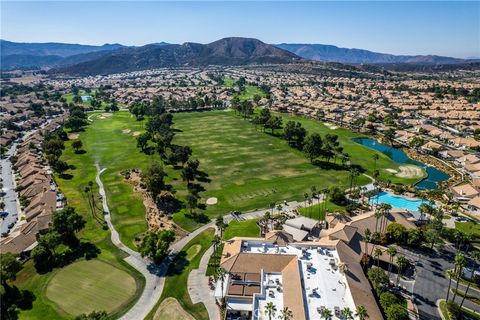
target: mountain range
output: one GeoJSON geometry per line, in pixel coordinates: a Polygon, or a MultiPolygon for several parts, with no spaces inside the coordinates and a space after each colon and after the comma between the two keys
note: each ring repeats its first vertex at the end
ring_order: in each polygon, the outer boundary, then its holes
{"type": "Polygon", "coordinates": [[[65,73],[75,75],[91,75],[115,73],[166,67],[221,65],[274,64],[280,64],[310,60],[348,64],[370,64],[377,65],[383,68],[395,70],[410,70],[459,65],[466,65],[477,64],[479,60],[470,60],[432,55],[396,55],[373,52],[369,50],[340,48],[332,45],[314,44],[289,44],[285,43],[274,45],[267,44],[256,39],[233,37],[218,40],[208,44],[202,44],[189,42],[182,44],[171,44],[160,42],[138,47],[126,46],[119,44],[105,44],[100,46],[58,43],[17,43],[0,39],[1,69],[5,70],[35,68],[47,68],[56,73],[65,73]]]}

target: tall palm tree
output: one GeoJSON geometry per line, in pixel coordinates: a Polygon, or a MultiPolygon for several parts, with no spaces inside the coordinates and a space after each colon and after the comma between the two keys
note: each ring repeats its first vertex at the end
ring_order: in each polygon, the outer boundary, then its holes
{"type": "Polygon", "coordinates": [[[473,282],[474,274],[476,267],[477,264],[480,259],[480,252],[478,251],[473,251],[471,255],[472,260],[472,266],[471,270],[470,281],[468,281],[468,284],[462,299],[460,306],[460,308],[462,307],[469,290],[472,282],[473,282]]]}
{"type": "Polygon", "coordinates": [[[367,228],[366,227],[364,234],[365,251],[366,261],[366,265],[368,265],[368,244],[371,240],[371,231],[367,228]]]}
{"type": "Polygon", "coordinates": [[[350,308],[346,307],[343,310],[342,308],[341,314],[342,318],[346,320],[353,320],[354,318],[354,314],[352,310],[350,308]]]}
{"type": "Polygon", "coordinates": [[[464,255],[460,252],[457,252],[455,256],[455,261],[456,277],[457,277],[456,281],[457,281],[452,301],[455,302],[455,298],[457,294],[461,276],[462,276],[463,270],[466,264],[466,260],[464,255]]]}
{"type": "Polygon", "coordinates": [[[276,306],[271,302],[268,302],[266,305],[265,310],[266,308],[266,312],[268,315],[269,320],[273,319],[272,318],[275,314],[277,310],[276,306]]]}
{"type": "Polygon", "coordinates": [[[391,267],[393,263],[393,259],[395,255],[396,257],[397,251],[397,250],[395,246],[389,246],[386,251],[390,258],[388,269],[388,277],[390,280],[391,267]]]}
{"type": "Polygon", "coordinates": [[[223,295],[225,280],[225,278],[228,273],[227,272],[224,268],[218,268],[215,274],[216,279],[220,281],[221,281],[221,294],[223,300],[224,298],[224,293],[223,295]]]}
{"type": "Polygon", "coordinates": [[[362,305],[358,305],[360,306],[357,306],[355,314],[358,318],[360,320],[364,320],[368,318],[369,318],[368,312],[366,308],[362,305]]]}
{"type": "Polygon", "coordinates": [[[332,319],[333,315],[330,309],[326,308],[322,309],[321,309],[320,313],[320,317],[324,319],[328,320],[332,319]]]}
{"type": "Polygon", "coordinates": [[[375,232],[378,232],[378,224],[379,220],[382,216],[382,212],[380,207],[378,206],[376,206],[375,210],[374,215],[376,219],[375,230],[375,232]]]}
{"type": "Polygon", "coordinates": [[[377,267],[379,267],[380,261],[379,257],[382,255],[382,250],[379,248],[375,248],[374,252],[374,256],[377,261],[377,267]]]}
{"type": "Polygon", "coordinates": [[[406,257],[404,256],[399,256],[397,259],[397,281],[396,281],[398,284],[400,274],[403,272],[404,268],[408,265],[408,261],[406,257]]]}
{"type": "Polygon", "coordinates": [[[382,229],[381,233],[384,235],[388,220],[387,218],[390,213],[392,207],[390,204],[386,204],[386,203],[381,205],[382,207],[382,212],[383,220],[382,229]]]}
{"type": "Polygon", "coordinates": [[[293,313],[288,307],[284,307],[280,312],[281,312],[280,318],[283,320],[289,320],[293,318],[293,313]]]}
{"type": "Polygon", "coordinates": [[[216,254],[218,244],[219,245],[221,241],[221,240],[220,236],[216,234],[215,235],[212,241],[214,248],[214,254],[216,254]]]}
{"type": "Polygon", "coordinates": [[[450,300],[449,299],[450,292],[452,279],[455,275],[454,271],[452,270],[447,270],[447,274],[449,278],[449,283],[447,293],[446,301],[450,300]]]}

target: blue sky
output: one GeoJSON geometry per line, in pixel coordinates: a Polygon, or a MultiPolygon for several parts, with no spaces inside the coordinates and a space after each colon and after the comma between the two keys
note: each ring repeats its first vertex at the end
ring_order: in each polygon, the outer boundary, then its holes
{"type": "Polygon", "coordinates": [[[87,44],[120,43],[130,45],[142,45],[148,43],[164,41],[172,43],[194,42],[207,43],[223,37],[234,36],[254,37],[268,43],[321,43],[350,48],[354,47],[395,54],[434,54],[461,57],[480,56],[480,1],[461,2],[438,1],[434,2],[392,1],[311,1],[303,2],[273,1],[259,2],[211,1],[175,2],[155,1],[143,2],[113,1],[102,2],[94,1],[81,2],[67,1],[46,2],[42,1],[1,1],[1,38],[14,41],[31,42],[45,42],[49,41],[87,44]]]}

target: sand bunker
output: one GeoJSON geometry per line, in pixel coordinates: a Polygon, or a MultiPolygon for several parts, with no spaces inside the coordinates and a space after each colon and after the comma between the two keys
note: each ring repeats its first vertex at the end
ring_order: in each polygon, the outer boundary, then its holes
{"type": "Polygon", "coordinates": [[[333,130],[338,129],[338,126],[335,125],[331,123],[325,123],[323,124],[329,128],[329,129],[333,130]]]}
{"type": "Polygon", "coordinates": [[[110,113],[102,113],[101,115],[106,118],[106,117],[110,117],[114,114],[110,113]]]}
{"type": "Polygon", "coordinates": [[[399,172],[397,170],[388,168],[389,169],[385,169],[387,172],[395,174],[399,172]]]}
{"type": "Polygon", "coordinates": [[[72,133],[68,134],[68,139],[73,140],[75,140],[79,138],[79,134],[77,133],[72,133]]]}
{"type": "Polygon", "coordinates": [[[406,166],[401,166],[399,167],[400,171],[396,175],[397,177],[406,178],[419,178],[423,177],[424,173],[422,169],[420,167],[412,165],[404,165],[406,166]]]}
{"type": "Polygon", "coordinates": [[[210,197],[212,198],[208,198],[206,201],[206,204],[209,205],[213,205],[217,204],[218,200],[216,197],[210,197]]]}
{"type": "Polygon", "coordinates": [[[133,136],[135,136],[135,137],[140,135],[142,133],[139,131],[135,131],[134,133],[133,131],[133,136]]]}
{"type": "Polygon", "coordinates": [[[175,298],[167,298],[161,303],[154,316],[154,320],[168,319],[187,320],[194,320],[194,318],[183,309],[179,303],[175,298]]]}
{"type": "Polygon", "coordinates": [[[123,128],[122,133],[127,134],[128,134],[132,131],[129,129],[124,129],[123,128]]]}

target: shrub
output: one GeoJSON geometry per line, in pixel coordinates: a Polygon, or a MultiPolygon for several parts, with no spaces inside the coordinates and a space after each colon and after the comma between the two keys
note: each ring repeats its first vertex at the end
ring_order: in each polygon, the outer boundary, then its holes
{"type": "Polygon", "coordinates": [[[386,309],[385,313],[387,320],[408,320],[409,318],[407,310],[402,306],[398,304],[393,304],[386,309]]]}

